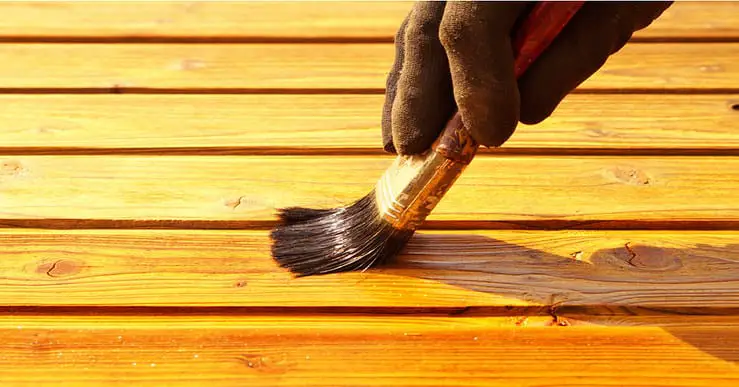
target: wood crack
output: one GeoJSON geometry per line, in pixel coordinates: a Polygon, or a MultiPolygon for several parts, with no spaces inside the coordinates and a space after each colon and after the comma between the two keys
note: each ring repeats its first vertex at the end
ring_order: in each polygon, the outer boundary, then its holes
{"type": "Polygon", "coordinates": [[[47,277],[56,278],[56,276],[52,274],[57,267],[57,266],[59,262],[58,260],[56,261],[54,261],[46,272],[47,277]]]}
{"type": "Polygon", "coordinates": [[[626,242],[624,246],[628,253],[629,253],[630,257],[627,261],[628,264],[633,267],[637,267],[636,266],[633,262],[633,261],[637,256],[636,251],[635,253],[633,249],[631,249],[630,244],[632,242],[626,242]]]}

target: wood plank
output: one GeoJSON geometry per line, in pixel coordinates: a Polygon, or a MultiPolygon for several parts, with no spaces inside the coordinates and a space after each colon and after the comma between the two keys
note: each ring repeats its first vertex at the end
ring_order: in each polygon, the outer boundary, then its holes
{"type": "Polygon", "coordinates": [[[679,38],[739,38],[739,3],[716,1],[711,2],[701,1],[680,1],[674,3],[660,18],[647,28],[634,34],[635,37],[656,38],[668,37],[679,38]]]}
{"type": "MultiPolygon", "coordinates": [[[[0,63],[0,85],[4,88],[144,88],[186,89],[191,88],[274,89],[367,89],[380,93],[384,88],[387,74],[393,61],[394,49],[391,44],[372,44],[124,44],[5,44],[0,46],[0,54],[8,59],[0,63]]],[[[735,59],[739,54],[739,43],[691,44],[687,43],[654,44],[633,43],[612,57],[600,71],[581,85],[581,89],[626,89],[641,88],[667,90],[688,88],[707,89],[726,88],[734,90],[737,86],[734,81],[739,75],[739,65],[735,59]]]]}
{"type": "MultiPolygon", "coordinates": [[[[269,148],[381,149],[380,114],[384,96],[380,95],[107,95],[0,95],[0,140],[0,152],[20,148],[41,150],[52,147],[71,148],[238,148],[269,148]]],[[[536,126],[522,126],[505,145],[506,149],[529,148],[613,148],[633,152],[636,148],[689,149],[714,149],[739,148],[739,95],[590,95],[570,94],[551,118],[536,126]]]]}
{"type": "MultiPolygon", "coordinates": [[[[411,3],[402,1],[384,2],[314,2],[144,2],[133,7],[123,2],[99,2],[93,3],[60,1],[56,2],[0,2],[0,14],[5,16],[0,22],[0,36],[19,37],[169,37],[191,36],[243,38],[248,37],[295,37],[306,38],[347,37],[392,39],[401,22],[410,8],[411,3]]],[[[678,1],[647,29],[637,32],[636,37],[665,38],[723,37],[739,38],[739,6],[734,2],[700,2],[678,1]]]]}
{"type": "Polygon", "coordinates": [[[665,315],[674,320],[675,315],[710,314],[714,315],[735,314],[739,307],[739,231],[499,231],[471,230],[419,231],[394,264],[363,273],[347,273],[294,279],[271,260],[268,230],[40,230],[0,229],[0,310],[9,306],[67,307],[72,306],[107,307],[243,307],[266,308],[311,307],[343,308],[360,314],[363,308],[398,309],[441,308],[433,313],[514,316],[525,314],[548,316],[555,305],[557,315],[605,314],[612,320],[614,315],[665,315]]]}
{"type": "Polygon", "coordinates": [[[50,4],[35,2],[0,2],[0,13],[7,16],[0,23],[0,36],[60,37],[87,37],[92,36],[115,37],[177,37],[181,36],[202,37],[280,37],[323,38],[327,37],[392,38],[413,3],[405,1],[379,2],[345,1],[319,2],[278,2],[270,1],[224,2],[161,1],[140,3],[134,7],[124,2],[101,2],[93,3],[60,1],[50,4]]]}
{"type": "Polygon", "coordinates": [[[176,319],[167,317],[65,318],[43,316],[32,318],[4,317],[0,321],[3,340],[0,346],[0,380],[6,385],[58,385],[79,386],[130,383],[140,386],[199,386],[210,383],[222,386],[485,386],[500,384],[519,386],[566,385],[581,384],[584,379],[592,386],[628,385],[633,386],[733,386],[739,378],[737,342],[739,330],[736,325],[709,327],[685,326],[668,330],[658,327],[605,328],[601,327],[524,327],[500,328],[478,319],[400,321],[376,318],[328,319],[244,318],[222,317],[176,319]]]}
{"type": "MultiPolygon", "coordinates": [[[[11,156],[0,159],[1,208],[0,217],[3,221],[20,220],[16,225],[29,221],[54,227],[51,218],[101,221],[100,225],[113,226],[117,220],[169,220],[182,228],[192,221],[223,221],[222,226],[243,227],[258,222],[273,222],[275,208],[297,205],[319,207],[334,207],[356,200],[369,193],[393,159],[389,156],[198,156],[11,156]]],[[[576,222],[585,227],[629,226],[649,221],[664,222],[737,222],[739,218],[739,157],[616,157],[612,156],[568,157],[547,156],[537,157],[508,156],[486,157],[482,155],[473,162],[430,216],[429,221],[464,221],[484,227],[521,227],[515,222],[553,228],[559,222],[576,222]]]]}

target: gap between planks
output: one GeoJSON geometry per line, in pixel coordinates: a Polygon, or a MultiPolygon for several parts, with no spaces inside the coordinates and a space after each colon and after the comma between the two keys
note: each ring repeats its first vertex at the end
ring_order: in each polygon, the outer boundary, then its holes
{"type": "MultiPolygon", "coordinates": [[[[323,37],[285,36],[274,37],[266,36],[241,37],[237,36],[206,36],[198,35],[166,36],[87,36],[61,35],[55,36],[33,35],[0,35],[0,44],[112,44],[156,44],[160,45],[173,44],[203,45],[234,44],[340,44],[363,44],[394,43],[394,38],[385,36],[375,37],[327,36],[323,37]]],[[[739,43],[739,36],[711,36],[705,35],[683,36],[633,36],[628,43],[656,44],[673,43],[739,43]]]]}
{"type": "MultiPolygon", "coordinates": [[[[169,87],[129,87],[118,84],[112,84],[111,86],[95,87],[20,87],[0,88],[0,95],[63,95],[67,96],[88,95],[117,95],[121,94],[158,95],[212,95],[216,96],[225,95],[339,95],[384,95],[385,88],[260,88],[228,87],[189,87],[185,88],[169,87]]],[[[685,96],[700,95],[717,95],[722,96],[739,94],[739,88],[733,87],[679,87],[663,89],[655,88],[616,88],[579,88],[571,91],[570,95],[654,95],[658,96],[673,95],[685,96]]]]}

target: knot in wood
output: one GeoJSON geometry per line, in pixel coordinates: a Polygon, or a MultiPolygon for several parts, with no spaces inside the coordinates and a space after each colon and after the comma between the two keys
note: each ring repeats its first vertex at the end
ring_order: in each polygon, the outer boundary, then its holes
{"type": "Polygon", "coordinates": [[[17,160],[11,159],[5,160],[0,160],[0,176],[16,176],[22,173],[24,169],[21,163],[17,160]]]}
{"type": "Polygon", "coordinates": [[[205,63],[201,60],[193,59],[183,59],[179,64],[179,69],[187,71],[188,70],[194,70],[201,69],[206,67],[205,63]]]}
{"type": "Polygon", "coordinates": [[[287,372],[289,367],[285,358],[284,354],[274,354],[271,356],[259,353],[246,353],[239,356],[238,360],[247,367],[263,373],[268,373],[281,374],[287,372]]]}
{"type": "Polygon", "coordinates": [[[43,262],[37,267],[36,272],[53,278],[62,277],[66,277],[74,275],[80,272],[82,267],[80,263],[70,260],[61,259],[57,260],[43,262]]]}
{"type": "Polygon", "coordinates": [[[681,260],[677,253],[677,249],[667,249],[654,246],[647,246],[628,244],[626,246],[626,261],[632,266],[642,270],[666,272],[679,270],[683,265],[681,260]]]}
{"type": "Polygon", "coordinates": [[[650,177],[643,171],[639,169],[631,167],[621,166],[617,166],[608,170],[608,174],[613,178],[618,181],[630,185],[649,185],[651,181],[650,177]]]}

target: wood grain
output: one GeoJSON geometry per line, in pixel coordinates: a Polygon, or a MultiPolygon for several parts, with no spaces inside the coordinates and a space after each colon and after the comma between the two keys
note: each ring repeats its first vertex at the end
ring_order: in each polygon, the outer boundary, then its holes
{"type": "MultiPolygon", "coordinates": [[[[139,148],[268,148],[278,150],[314,148],[341,150],[374,149],[381,153],[380,121],[384,95],[25,95],[0,95],[0,150],[25,149],[40,151],[46,148],[124,149],[139,148]]],[[[561,104],[551,118],[535,126],[521,125],[503,149],[600,148],[622,149],[628,155],[636,149],[716,149],[739,148],[739,110],[731,107],[739,104],[739,95],[591,95],[571,94],[561,104]]]]}
{"type": "Polygon", "coordinates": [[[634,34],[635,37],[643,37],[660,38],[664,37],[687,38],[739,38],[739,24],[736,18],[739,17],[739,5],[735,2],[680,1],[675,3],[647,28],[634,34]]]}
{"type": "Polygon", "coordinates": [[[369,272],[336,274],[295,279],[275,264],[270,255],[268,231],[178,230],[40,230],[0,229],[0,310],[7,306],[104,307],[246,307],[265,308],[326,307],[360,311],[364,308],[379,308],[375,313],[403,308],[442,308],[434,313],[507,316],[524,314],[548,316],[555,305],[558,314],[654,315],[735,314],[739,307],[739,232],[731,231],[495,231],[475,230],[418,232],[395,263],[369,272]]]}
{"type": "MultiPolygon", "coordinates": [[[[134,7],[123,2],[99,2],[92,4],[59,1],[52,4],[33,2],[0,2],[0,13],[7,16],[0,23],[0,36],[61,37],[205,37],[249,37],[258,38],[293,37],[301,39],[334,37],[375,38],[392,38],[413,3],[405,1],[377,2],[336,1],[330,3],[318,2],[279,2],[261,1],[239,2],[217,2],[167,1],[143,2],[134,7]]],[[[725,11],[725,7],[716,11],[725,11]]]]}
{"type": "MultiPolygon", "coordinates": [[[[190,221],[225,221],[236,227],[250,226],[252,222],[273,222],[275,208],[290,206],[336,207],[360,198],[368,193],[392,161],[392,156],[366,156],[344,157],[316,156],[8,156],[0,159],[1,208],[0,219],[10,220],[31,221],[37,225],[54,226],[53,218],[101,221],[100,225],[113,226],[117,220],[164,220],[178,222],[177,227],[186,227],[190,221]]],[[[653,221],[726,221],[737,222],[739,216],[739,157],[562,157],[480,156],[472,163],[429,217],[429,221],[469,222],[480,227],[520,227],[515,222],[535,222],[540,227],[550,227],[552,221],[575,221],[586,227],[610,227],[609,222],[621,223],[653,221]]]]}
{"type": "MultiPolygon", "coordinates": [[[[7,59],[0,64],[0,84],[4,89],[23,88],[115,88],[119,90],[128,88],[199,89],[322,89],[366,89],[380,94],[385,87],[386,75],[394,61],[394,47],[389,43],[374,44],[196,44],[5,44],[0,47],[0,54],[7,59]]],[[[687,43],[653,44],[633,43],[610,58],[603,68],[581,85],[580,89],[651,89],[660,90],[737,88],[735,80],[739,75],[739,66],[735,60],[739,53],[739,43],[691,44],[687,43]]]]}
{"type": "Polygon", "coordinates": [[[709,327],[682,327],[669,330],[658,327],[604,328],[499,327],[477,319],[449,320],[402,320],[358,317],[347,320],[326,319],[212,318],[181,319],[162,317],[105,318],[101,317],[62,319],[44,316],[30,319],[7,317],[1,319],[0,381],[5,385],[58,385],[79,386],[117,384],[122,381],[140,386],[200,386],[208,383],[223,386],[450,386],[488,386],[494,383],[516,386],[570,385],[586,379],[590,386],[630,385],[731,386],[739,379],[736,344],[739,333],[736,325],[709,327]],[[19,361],[34,367],[18,367],[19,361]]]}
{"type": "MultiPolygon", "coordinates": [[[[347,37],[392,39],[411,6],[411,2],[400,1],[363,3],[359,2],[224,2],[143,2],[134,8],[122,2],[103,2],[89,3],[60,1],[56,2],[0,2],[0,14],[5,16],[0,22],[0,36],[17,37],[183,37],[278,38],[282,37],[313,38],[347,37]]],[[[676,3],[648,28],[636,33],[635,37],[663,38],[710,37],[739,38],[739,6],[734,2],[693,2],[684,1],[676,3]]]]}
{"type": "Polygon", "coordinates": [[[416,235],[396,263],[374,271],[294,279],[271,260],[269,236],[276,206],[337,206],[365,195],[393,158],[380,153],[380,120],[386,76],[394,58],[393,36],[411,4],[407,2],[143,2],[139,9],[117,2],[0,2],[0,163],[0,386],[73,386],[124,385],[145,386],[479,386],[608,385],[734,386],[739,378],[739,100],[739,3],[678,2],[571,95],[549,121],[533,127],[521,127],[502,152],[484,151],[430,217],[429,227],[416,235]],[[582,230],[582,228],[655,228],[655,230],[582,230]]]}

